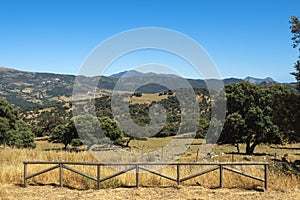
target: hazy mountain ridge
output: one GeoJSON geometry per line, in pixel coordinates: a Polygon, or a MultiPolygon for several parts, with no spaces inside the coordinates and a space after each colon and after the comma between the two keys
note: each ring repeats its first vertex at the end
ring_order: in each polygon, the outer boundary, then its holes
{"type": "Polygon", "coordinates": [[[176,78],[180,77],[174,74],[167,74],[157,73],[149,72],[145,73],[134,70],[128,70],[130,71],[125,71],[115,74],[110,75],[109,77],[113,78],[130,77],[145,77],[158,76],[172,78],[176,78]]]}
{"type": "MultiPolygon", "coordinates": [[[[70,101],[71,99],[76,75],[70,75],[49,73],[29,72],[0,67],[0,97],[5,97],[10,102],[20,107],[34,107],[40,105],[47,105],[55,103],[58,101],[70,101]]],[[[132,86],[133,81],[146,79],[155,82],[159,78],[167,82],[172,80],[175,85],[181,78],[175,75],[169,74],[141,73],[142,72],[131,71],[130,73],[122,72],[108,77],[102,76],[87,77],[85,76],[79,76],[78,79],[79,86],[82,91],[82,98],[87,97],[87,92],[96,91],[98,95],[101,95],[103,91],[109,93],[109,91],[114,89],[120,77],[126,73],[125,77],[128,81],[121,84],[120,89],[126,91],[132,86]],[[94,89],[96,85],[98,88],[94,89]],[[136,79],[130,78],[135,77],[136,79]]],[[[244,79],[232,78],[222,80],[210,79],[205,81],[205,80],[186,79],[193,88],[207,88],[206,82],[207,83],[218,86],[223,81],[225,85],[231,83],[236,83],[244,81],[244,79]]],[[[167,88],[161,85],[155,84],[149,84],[138,88],[137,91],[143,93],[158,93],[166,90],[167,88]]],[[[262,83],[271,82],[269,78],[263,81],[259,80],[262,83]]],[[[253,77],[251,80],[257,80],[253,77]]]]}
{"type": "Polygon", "coordinates": [[[249,82],[252,83],[258,84],[267,83],[276,83],[276,81],[275,81],[270,77],[265,78],[261,79],[262,78],[256,78],[248,76],[248,78],[247,76],[244,80],[249,82]]]}

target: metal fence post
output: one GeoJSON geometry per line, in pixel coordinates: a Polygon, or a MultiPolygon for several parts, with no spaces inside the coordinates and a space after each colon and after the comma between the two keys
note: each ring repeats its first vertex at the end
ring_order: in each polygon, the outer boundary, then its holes
{"type": "Polygon", "coordinates": [[[60,187],[63,187],[63,168],[62,170],[63,166],[60,162],[59,167],[59,177],[60,187]]]}
{"type": "Polygon", "coordinates": [[[100,175],[100,165],[97,165],[97,188],[99,191],[100,187],[100,179],[101,181],[100,177],[101,173],[100,175]]]}
{"type": "Polygon", "coordinates": [[[220,169],[219,167],[220,171],[219,169],[220,175],[220,188],[223,188],[223,165],[221,164],[219,165],[220,169]]]}
{"type": "Polygon", "coordinates": [[[139,185],[139,167],[137,163],[136,165],[136,186],[138,189],[139,185]]]}
{"type": "Polygon", "coordinates": [[[27,165],[28,164],[24,163],[24,187],[27,187],[27,165]]]}
{"type": "Polygon", "coordinates": [[[177,183],[179,186],[180,182],[180,164],[177,164],[177,183]]]}
{"type": "Polygon", "coordinates": [[[266,163],[264,166],[264,180],[265,178],[264,185],[265,189],[269,188],[268,187],[268,166],[266,163]]]}

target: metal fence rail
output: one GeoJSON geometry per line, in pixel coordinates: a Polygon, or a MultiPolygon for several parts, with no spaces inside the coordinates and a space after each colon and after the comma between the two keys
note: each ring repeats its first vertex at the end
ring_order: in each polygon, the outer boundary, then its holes
{"type": "Polygon", "coordinates": [[[203,162],[180,162],[176,163],[156,162],[123,163],[104,163],[82,162],[67,162],[45,161],[27,161],[23,162],[24,166],[24,187],[28,186],[27,185],[27,180],[34,177],[53,170],[59,167],[59,182],[61,187],[63,187],[63,169],[65,169],[90,179],[97,182],[97,189],[100,189],[102,182],[120,175],[130,171],[135,170],[136,178],[136,187],[139,187],[139,170],[142,170],[164,178],[168,179],[172,181],[177,182],[178,185],[183,182],[194,178],[214,171],[219,170],[219,187],[222,188],[223,186],[223,171],[226,170],[240,175],[260,181],[264,183],[264,188],[267,189],[268,185],[268,168],[269,164],[264,162],[203,162]],[[264,176],[263,178],[252,175],[238,170],[230,167],[231,166],[242,166],[240,165],[255,166],[264,166],[264,176]],[[180,169],[181,166],[212,166],[211,168],[201,171],[195,174],[190,175],[186,177],[181,178],[180,169]],[[161,173],[148,168],[146,166],[168,166],[166,165],[176,166],[176,177],[171,177],[167,175],[161,173]],[[114,174],[105,177],[101,177],[101,166],[126,166],[130,168],[122,170],[114,174]],[[77,165],[96,166],[97,174],[97,178],[84,173],[72,168],[67,165],[77,165]],[[27,172],[27,165],[38,165],[46,165],[53,164],[54,166],[32,174],[28,175],[27,172]]]}

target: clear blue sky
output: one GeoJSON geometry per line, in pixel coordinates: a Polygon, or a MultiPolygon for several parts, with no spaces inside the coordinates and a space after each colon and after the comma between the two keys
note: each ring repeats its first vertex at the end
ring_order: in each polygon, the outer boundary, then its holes
{"type": "MultiPolygon", "coordinates": [[[[262,77],[269,76],[280,82],[292,82],[295,78],[288,73],[294,71],[293,64],[297,58],[297,51],[291,47],[290,34],[288,21],[291,15],[300,16],[300,0],[294,0],[183,0],[179,1],[173,0],[104,0],[94,1],[88,0],[84,1],[52,0],[37,1],[29,0],[0,0],[0,65],[21,70],[76,74],[84,60],[92,49],[104,40],[113,35],[129,29],[145,27],[162,27],[176,30],[191,37],[204,47],[216,63],[222,77],[234,77],[243,78],[247,76],[262,77]]],[[[184,69],[177,66],[179,72],[184,69]]],[[[115,72],[123,70],[119,68],[115,72]]]]}

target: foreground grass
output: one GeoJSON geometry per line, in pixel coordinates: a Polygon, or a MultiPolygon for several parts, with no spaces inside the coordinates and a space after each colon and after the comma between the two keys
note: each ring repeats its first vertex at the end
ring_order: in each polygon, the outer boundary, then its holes
{"type": "MultiPolygon", "coordinates": [[[[37,141],[37,148],[32,150],[26,149],[15,149],[0,147],[0,184],[6,183],[19,185],[23,183],[23,161],[32,161],[36,160],[53,161],[94,162],[98,162],[90,153],[85,151],[79,152],[70,152],[61,150],[61,145],[54,145],[44,141],[37,141]]],[[[269,174],[269,188],[276,190],[295,188],[300,188],[300,178],[293,174],[284,173],[280,171],[271,170],[269,174]]],[[[256,149],[260,156],[253,156],[253,161],[270,161],[274,153],[281,154],[288,152],[290,155],[289,159],[295,159],[299,157],[299,152],[294,150],[297,146],[283,146],[279,147],[261,146],[256,149]]],[[[264,185],[260,182],[225,171],[224,170],[224,187],[229,188],[244,188],[249,189],[264,185]]],[[[64,169],[64,183],[67,187],[86,189],[97,187],[95,182],[68,171],[64,169]]],[[[227,145],[223,145],[214,147],[214,152],[220,156],[207,160],[197,160],[202,162],[219,161],[243,161],[244,155],[238,155],[226,154],[229,152],[236,151],[234,147],[227,145]]],[[[219,184],[219,172],[215,171],[185,182],[182,185],[200,185],[206,188],[216,188],[219,184]]],[[[133,141],[131,145],[137,151],[150,151],[156,148],[160,148],[166,144],[171,138],[165,139],[151,138],[146,141],[133,141]]],[[[127,173],[112,179],[108,180],[102,183],[102,187],[106,188],[122,186],[135,186],[135,173],[127,173]]],[[[148,173],[143,173],[140,177],[141,186],[176,186],[176,183],[148,173]]],[[[45,184],[47,185],[58,184],[58,168],[29,180],[29,184],[45,184]]],[[[183,161],[196,161],[197,151],[203,140],[195,140],[186,153],[180,160],[183,161]]],[[[263,178],[263,168],[255,166],[241,166],[235,168],[263,178]]],[[[182,178],[210,167],[186,166],[181,166],[182,178]]],[[[90,175],[96,177],[96,166],[74,166],[74,168],[90,175]]],[[[168,166],[160,169],[160,172],[172,177],[176,177],[176,167],[168,166]]],[[[38,165],[28,165],[28,172],[30,174],[52,166],[38,165]]],[[[102,177],[116,172],[116,170],[108,167],[102,167],[102,177]]]]}
{"type": "Polygon", "coordinates": [[[73,190],[52,186],[31,186],[24,188],[12,185],[0,185],[0,199],[5,200],[26,199],[41,200],[39,199],[56,200],[76,200],[87,199],[91,200],[108,199],[126,199],[143,200],[147,199],[178,200],[184,199],[195,200],[210,199],[217,200],[221,199],[236,200],[263,200],[286,199],[295,200],[300,199],[300,190],[295,189],[275,191],[273,190],[269,190],[265,192],[258,192],[253,190],[237,189],[219,189],[213,190],[197,186],[164,187],[141,187],[137,189],[135,188],[119,188],[96,190],[73,190]]]}

